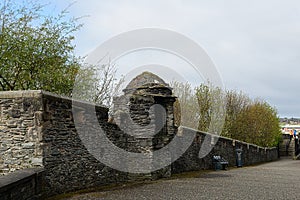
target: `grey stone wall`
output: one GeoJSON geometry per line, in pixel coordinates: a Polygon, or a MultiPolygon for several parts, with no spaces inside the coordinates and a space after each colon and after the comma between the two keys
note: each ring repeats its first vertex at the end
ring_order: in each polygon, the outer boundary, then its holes
{"type": "Polygon", "coordinates": [[[43,178],[44,174],[44,170],[42,169],[22,169],[24,170],[19,170],[9,174],[6,176],[1,177],[0,182],[0,199],[3,200],[25,200],[42,199],[43,197],[43,188],[44,180],[43,178]]]}
{"type": "MultiPolygon", "coordinates": [[[[196,131],[196,135],[195,139],[191,145],[188,149],[179,159],[172,163],[172,173],[179,173],[189,171],[208,169],[213,169],[212,160],[213,155],[219,155],[225,158],[229,162],[229,166],[236,166],[236,149],[242,149],[242,164],[246,166],[260,163],[265,162],[273,161],[278,159],[278,148],[266,148],[236,140],[230,139],[231,138],[222,137],[198,131],[196,131]],[[201,147],[206,136],[211,139],[208,141],[214,140],[218,142],[210,142],[213,146],[212,150],[205,157],[200,159],[198,156],[200,148],[206,148],[207,146],[201,147]]],[[[182,133],[180,134],[193,134],[196,130],[194,130],[185,127],[181,129],[182,133]]]]}
{"type": "MultiPolygon", "coordinates": [[[[99,162],[84,146],[76,130],[72,110],[72,100],[67,98],[58,96],[44,91],[16,91],[12,92],[1,92],[0,95],[1,127],[0,132],[0,168],[2,175],[14,172],[16,170],[39,167],[45,168],[45,181],[46,195],[51,195],[99,185],[114,183],[128,180],[127,174],[110,168],[99,162]]],[[[108,109],[103,107],[78,102],[78,108],[82,113],[88,108],[93,108],[97,114],[98,122],[111,140],[122,148],[125,148],[126,142],[128,137],[115,125],[107,122],[108,116],[108,109]]],[[[94,131],[92,125],[90,130],[84,130],[87,134],[94,131]]],[[[103,153],[106,149],[102,149],[99,154],[103,153]]],[[[90,122],[89,118],[84,121],[90,122]]]]}
{"type": "Polygon", "coordinates": [[[14,171],[20,169],[42,166],[42,117],[43,103],[42,105],[41,91],[20,91],[16,92],[1,92],[0,95],[0,174],[6,174],[14,171]]]}
{"type": "Polygon", "coordinates": [[[295,142],[294,138],[290,138],[290,135],[288,134],[282,134],[282,141],[279,146],[280,154],[280,156],[289,156],[293,157],[295,153],[295,142]]]}
{"type": "MultiPolygon", "coordinates": [[[[89,112],[89,109],[94,109],[97,114],[98,122],[106,133],[108,138],[119,146],[126,144],[126,139],[123,133],[116,125],[108,123],[108,109],[103,107],[77,102],[76,105],[79,112],[74,112],[82,115],[73,116],[72,109],[72,103],[71,99],[63,98],[47,93],[43,93],[43,103],[44,107],[43,114],[43,140],[44,144],[43,159],[43,163],[46,173],[46,185],[51,195],[80,189],[107,184],[121,182],[127,180],[127,174],[110,168],[98,161],[87,149],[82,142],[74,123],[74,117],[83,117],[82,119],[84,124],[89,123],[92,121],[85,112],[89,112]]],[[[93,136],[90,134],[95,132],[94,126],[91,122],[88,129],[81,130],[88,137],[93,136]]],[[[99,149],[99,154],[104,154],[106,149],[99,149]]],[[[92,138],[92,141],[97,145],[97,139],[92,138]]]]}
{"type": "MultiPolygon", "coordinates": [[[[6,174],[20,169],[40,167],[45,169],[45,181],[46,195],[52,195],[90,187],[145,178],[155,179],[169,176],[173,173],[211,168],[211,156],[217,153],[228,159],[231,166],[235,165],[235,149],[238,147],[243,149],[243,161],[245,165],[274,160],[278,157],[276,149],[267,149],[221,137],[209,155],[202,159],[198,159],[198,153],[206,133],[197,132],[195,140],[185,154],[171,165],[150,174],[142,174],[136,175],[118,171],[101,163],[89,152],[79,136],[78,131],[81,127],[75,127],[74,119],[78,120],[87,125],[80,130],[90,141],[92,146],[96,146],[100,138],[92,134],[97,128],[93,120],[89,115],[88,111],[96,111],[97,119],[96,124],[98,123],[112,143],[123,149],[134,152],[143,152],[144,138],[134,137],[124,133],[116,124],[108,123],[108,109],[106,108],[76,101],[75,116],[72,111],[72,100],[42,91],[18,91],[14,92],[0,92],[0,165],[1,173],[6,174]]],[[[157,93],[148,97],[137,92],[131,102],[132,109],[131,114],[138,122],[138,116],[145,114],[143,119],[147,121],[150,114],[146,115],[152,103],[160,103],[167,110],[166,123],[162,132],[151,138],[146,138],[150,142],[145,145],[150,150],[156,150],[167,144],[176,134],[177,129],[174,125],[173,104],[174,99],[166,88],[155,87],[151,89],[143,88],[140,91],[157,93]]],[[[104,155],[109,149],[97,147],[97,154],[104,155]]],[[[183,128],[182,134],[190,134],[191,129],[183,128]]],[[[123,163],[126,168],[127,164],[131,165],[133,163],[123,163]]],[[[122,157],[118,158],[122,164],[122,157]]]]}

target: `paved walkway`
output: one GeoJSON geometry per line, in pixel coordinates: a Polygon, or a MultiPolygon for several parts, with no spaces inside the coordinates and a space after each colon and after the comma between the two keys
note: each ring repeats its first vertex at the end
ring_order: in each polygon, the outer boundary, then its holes
{"type": "Polygon", "coordinates": [[[238,168],[225,171],[215,171],[196,175],[191,178],[182,178],[167,180],[163,180],[157,181],[152,184],[147,184],[139,186],[120,189],[116,190],[101,192],[97,192],[79,195],[65,199],[68,200],[80,200],[84,199],[99,200],[140,200],[144,199],[155,200],[165,199],[180,200],[219,199],[253,199],[257,200],[266,199],[286,199],[291,200],[300,198],[300,161],[296,161],[289,159],[282,159],[278,161],[260,165],[259,166],[238,168]]]}

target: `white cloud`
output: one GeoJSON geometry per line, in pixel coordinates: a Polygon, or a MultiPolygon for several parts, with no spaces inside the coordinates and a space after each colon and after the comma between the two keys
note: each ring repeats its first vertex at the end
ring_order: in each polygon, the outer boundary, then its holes
{"type": "MultiPolygon", "coordinates": [[[[298,90],[300,70],[299,66],[300,62],[300,1],[296,0],[285,1],[281,0],[243,0],[203,1],[193,0],[154,0],[150,1],[144,0],[112,0],[108,1],[98,0],[79,0],[71,9],[71,14],[76,16],[89,15],[91,16],[83,19],[85,26],[77,35],[78,54],[82,55],[92,50],[109,38],[119,33],[139,28],[150,27],[164,28],[173,30],[183,34],[199,43],[207,52],[217,65],[227,88],[240,89],[254,97],[259,96],[275,105],[282,115],[300,116],[300,107],[296,105],[296,99],[300,99],[300,94],[297,94],[298,90]],[[293,99],[293,104],[288,101],[289,97],[293,99]],[[284,98],[280,95],[284,93],[284,98]]],[[[65,5],[73,0],[63,1],[56,0],[53,2],[60,6],[65,5]]]]}

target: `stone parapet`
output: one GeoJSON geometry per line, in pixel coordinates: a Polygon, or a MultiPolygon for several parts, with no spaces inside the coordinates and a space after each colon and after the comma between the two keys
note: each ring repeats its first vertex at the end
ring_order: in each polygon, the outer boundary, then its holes
{"type": "MultiPolygon", "coordinates": [[[[127,93],[122,97],[115,98],[115,110],[117,114],[115,118],[117,124],[108,122],[108,109],[94,104],[74,100],[42,91],[28,91],[0,92],[0,173],[8,175],[18,170],[29,168],[40,168],[44,170],[45,195],[53,195],[91,187],[145,179],[154,179],[171,176],[171,174],[194,170],[208,169],[212,168],[211,156],[217,154],[226,158],[231,166],[235,166],[235,149],[240,148],[243,152],[242,158],[244,166],[277,159],[277,148],[264,148],[223,137],[219,137],[206,133],[182,127],[178,132],[174,122],[173,104],[175,100],[169,87],[164,87],[160,84],[153,84],[148,89],[143,86],[135,89],[136,93],[127,93]],[[194,140],[185,153],[177,160],[168,166],[156,171],[145,174],[132,174],[114,169],[97,160],[83,142],[82,138],[79,133],[79,129],[89,142],[89,146],[95,147],[97,155],[106,155],[111,150],[98,145],[101,138],[96,134],[100,127],[112,144],[127,151],[138,153],[157,151],[170,143],[176,134],[179,137],[196,132],[194,140]],[[199,158],[199,152],[205,137],[216,141],[210,153],[203,158],[199,158]],[[138,125],[125,129],[120,125],[125,118],[138,125]],[[75,121],[87,125],[82,127],[76,126],[75,121]],[[90,110],[96,114],[96,120],[89,114],[90,110]],[[155,119],[157,123],[150,124],[151,119],[155,119]],[[152,105],[159,105],[157,108],[152,105]],[[126,114],[124,109],[128,109],[126,114]],[[153,130],[153,135],[149,134],[153,130]]],[[[140,167],[126,160],[119,155],[114,155],[123,167],[140,167]]],[[[171,154],[165,153],[165,160],[171,160],[171,154]]],[[[149,164],[153,158],[149,157],[149,164]]]]}

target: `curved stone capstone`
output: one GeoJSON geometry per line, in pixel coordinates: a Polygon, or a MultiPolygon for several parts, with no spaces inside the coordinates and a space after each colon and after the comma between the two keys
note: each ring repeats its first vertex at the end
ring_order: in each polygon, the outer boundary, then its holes
{"type": "Polygon", "coordinates": [[[146,71],[137,76],[126,86],[125,90],[128,90],[138,88],[147,84],[151,83],[155,83],[162,86],[169,87],[169,86],[163,79],[156,75],[150,72],[148,72],[146,71]]]}

